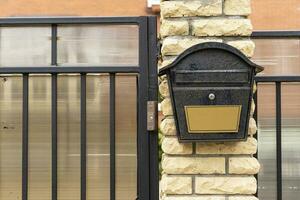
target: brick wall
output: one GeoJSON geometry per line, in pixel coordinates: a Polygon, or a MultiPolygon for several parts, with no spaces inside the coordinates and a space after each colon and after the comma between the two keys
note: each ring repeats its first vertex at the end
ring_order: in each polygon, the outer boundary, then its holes
{"type": "MultiPolygon", "coordinates": [[[[256,158],[253,157],[257,150],[257,140],[253,137],[257,131],[256,123],[253,117],[255,106],[252,102],[251,117],[249,125],[249,137],[247,141],[219,143],[210,142],[204,143],[194,143],[180,144],[177,139],[175,126],[169,94],[167,82],[165,78],[161,78],[159,88],[161,95],[164,99],[161,104],[162,111],[164,118],[160,124],[160,128],[164,136],[162,144],[163,155],[162,162],[162,167],[163,173],[160,185],[162,200],[256,200],[255,194],[257,189],[257,182],[254,175],[258,173],[260,166],[256,158]]],[[[249,37],[252,31],[252,25],[248,17],[251,12],[250,0],[170,0],[161,2],[161,25],[160,34],[162,46],[161,51],[162,59],[159,67],[165,66],[171,62],[184,50],[194,45],[202,42],[211,41],[224,42],[237,48],[250,58],[253,55],[255,46],[249,37]]]]}

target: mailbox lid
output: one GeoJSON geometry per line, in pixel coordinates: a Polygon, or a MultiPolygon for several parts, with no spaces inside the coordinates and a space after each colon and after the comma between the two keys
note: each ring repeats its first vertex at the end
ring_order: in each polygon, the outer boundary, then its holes
{"type": "Polygon", "coordinates": [[[186,50],[176,58],[174,62],[164,67],[159,70],[159,75],[167,74],[169,70],[176,66],[176,68],[181,69],[199,70],[227,69],[227,70],[236,68],[239,69],[248,69],[246,68],[254,69],[255,73],[261,72],[264,68],[254,63],[249,59],[239,50],[231,46],[224,43],[212,42],[205,43],[201,43],[193,46],[186,50]],[[183,63],[186,57],[188,57],[189,62],[183,63]],[[192,57],[192,55],[197,53],[197,56],[192,57]],[[245,66],[241,66],[241,62],[245,64],[245,66]],[[184,67],[180,67],[180,64],[185,65],[184,67]],[[187,63],[191,65],[187,66],[187,63]]]}
{"type": "Polygon", "coordinates": [[[250,83],[251,79],[251,72],[248,70],[236,70],[232,69],[234,70],[193,70],[195,71],[189,70],[176,70],[172,71],[174,77],[174,81],[176,84],[197,83],[210,83],[229,84],[234,84],[238,83],[242,84],[246,84],[250,83]]]}

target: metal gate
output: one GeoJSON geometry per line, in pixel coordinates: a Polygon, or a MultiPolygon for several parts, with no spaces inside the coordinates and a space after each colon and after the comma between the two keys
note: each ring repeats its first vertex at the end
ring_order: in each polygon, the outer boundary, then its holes
{"type": "MultiPolygon", "coordinates": [[[[282,83],[299,83],[300,81],[300,77],[298,76],[259,76],[255,79],[258,84],[263,83],[275,83],[275,92],[276,100],[275,98],[276,109],[275,113],[276,117],[276,131],[275,135],[276,141],[275,140],[276,146],[276,174],[277,200],[282,200],[283,194],[282,195],[283,189],[283,177],[282,173],[283,169],[282,158],[282,100],[281,102],[282,96],[282,83]]],[[[258,116],[258,112],[256,110],[254,117],[257,121],[258,116]]],[[[254,98],[256,102],[258,101],[257,94],[256,95],[255,93],[254,98]]],[[[257,154],[256,157],[258,156],[257,154]]]]}
{"type": "Polygon", "coordinates": [[[110,151],[109,158],[110,170],[109,174],[110,180],[110,191],[109,200],[116,200],[116,187],[118,174],[116,174],[116,76],[126,74],[132,74],[136,75],[137,85],[137,168],[137,199],[144,200],[153,200],[158,199],[158,166],[157,137],[156,130],[147,131],[147,101],[156,101],[157,97],[156,40],[156,17],[111,17],[105,18],[83,17],[77,18],[71,17],[69,18],[9,18],[0,20],[1,27],[30,26],[44,25],[51,26],[51,65],[45,66],[0,66],[0,76],[17,74],[22,76],[22,168],[22,200],[31,200],[28,196],[29,180],[28,176],[29,170],[29,137],[30,133],[29,126],[30,115],[29,108],[29,77],[34,74],[46,74],[51,77],[51,186],[51,200],[58,200],[58,140],[59,132],[57,127],[58,109],[57,95],[58,89],[57,79],[59,75],[64,74],[76,73],[80,78],[80,187],[80,200],[87,200],[87,123],[86,125],[88,115],[86,110],[87,104],[87,76],[90,74],[106,74],[109,78],[109,125],[110,151]],[[100,64],[99,66],[90,65],[84,66],[60,66],[58,63],[58,27],[61,25],[76,25],[86,24],[93,25],[136,25],[138,28],[138,61],[136,66],[118,66],[109,66],[100,64]]]}
{"type": "MultiPolygon", "coordinates": [[[[281,63],[282,67],[290,68],[284,70],[276,75],[259,75],[254,78],[257,83],[257,91],[254,96],[256,107],[254,117],[258,123],[260,128],[258,133],[261,137],[264,133],[261,127],[262,122],[261,117],[267,114],[272,117],[272,123],[275,129],[271,131],[272,137],[266,138],[271,141],[262,141],[266,143],[273,144],[274,150],[269,147],[260,146],[260,138],[258,138],[258,152],[255,156],[259,158],[262,153],[269,160],[260,160],[261,164],[266,166],[262,166],[263,170],[258,176],[259,187],[257,195],[260,198],[281,200],[286,198],[289,199],[297,199],[299,198],[297,194],[299,179],[299,171],[294,171],[287,175],[288,168],[287,161],[284,162],[284,156],[287,156],[284,151],[287,145],[292,146],[285,141],[286,133],[284,119],[287,118],[286,103],[287,95],[286,91],[287,87],[295,86],[292,91],[289,97],[293,102],[297,102],[298,96],[297,90],[300,82],[300,77],[296,72],[287,74],[287,71],[292,71],[290,67],[295,71],[299,71],[298,58],[299,52],[295,46],[290,46],[290,49],[284,49],[280,46],[274,48],[278,43],[275,41],[281,41],[281,43],[287,45],[287,41],[292,42],[295,40],[297,44],[300,37],[300,31],[257,31],[252,33],[252,39],[255,39],[256,45],[258,45],[260,40],[269,41],[270,44],[275,43],[273,48],[280,51],[273,57],[282,57],[286,56],[291,58],[294,56],[294,65],[292,65],[286,61],[281,63]],[[263,105],[272,104],[272,108],[275,112],[270,115],[270,108],[268,109],[258,105],[267,100],[269,101],[263,105]],[[273,99],[265,97],[269,94],[256,94],[262,91],[267,92],[262,88],[267,84],[269,84],[268,91],[273,99]],[[287,187],[289,184],[294,187],[289,188],[287,187]],[[273,158],[275,162],[272,162],[273,158]]],[[[257,50],[265,56],[268,49],[268,46],[264,43],[265,47],[257,50]]],[[[290,155],[294,161],[293,165],[298,168],[297,162],[299,162],[296,155],[290,155]]],[[[291,109],[299,113],[298,104],[294,103],[291,109]]],[[[296,143],[298,138],[291,135],[291,137],[296,143]]],[[[297,120],[292,123],[298,127],[297,120]]],[[[265,57],[266,61],[271,58],[265,57]]],[[[271,68],[269,65],[268,67],[269,71],[271,68]]]]}

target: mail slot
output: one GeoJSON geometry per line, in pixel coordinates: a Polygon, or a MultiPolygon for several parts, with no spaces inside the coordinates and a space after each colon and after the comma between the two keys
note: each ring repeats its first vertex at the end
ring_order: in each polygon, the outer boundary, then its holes
{"type": "Polygon", "coordinates": [[[177,132],[178,137],[181,142],[196,141],[224,141],[245,140],[247,136],[251,102],[253,95],[253,87],[255,74],[262,71],[262,67],[257,65],[248,59],[245,55],[235,48],[223,43],[209,42],[196,45],[188,49],[178,56],[174,62],[169,65],[162,68],[159,73],[160,76],[167,75],[177,132]]]}

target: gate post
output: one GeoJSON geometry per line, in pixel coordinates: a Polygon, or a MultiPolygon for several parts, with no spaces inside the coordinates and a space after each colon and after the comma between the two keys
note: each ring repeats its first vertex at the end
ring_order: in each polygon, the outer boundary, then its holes
{"type": "MultiPolygon", "coordinates": [[[[160,125],[160,129],[164,137],[162,141],[162,176],[160,184],[160,197],[164,200],[185,200],[189,199],[196,200],[256,200],[255,195],[257,191],[257,181],[254,175],[258,173],[260,166],[257,160],[254,156],[257,151],[257,141],[255,137],[257,130],[256,122],[253,117],[255,106],[253,101],[251,108],[251,115],[247,141],[229,142],[179,143],[176,136],[176,132],[167,80],[163,76],[160,80],[159,90],[162,97],[161,107],[164,118],[160,125]]],[[[182,52],[186,49],[196,44],[210,41],[219,42],[223,42],[235,47],[240,50],[248,57],[253,56],[255,45],[249,38],[252,32],[252,25],[250,19],[247,18],[251,11],[250,0],[203,0],[187,1],[170,0],[161,2],[161,19],[160,36],[162,45],[161,52],[162,59],[159,68],[169,64],[182,52]]]]}

